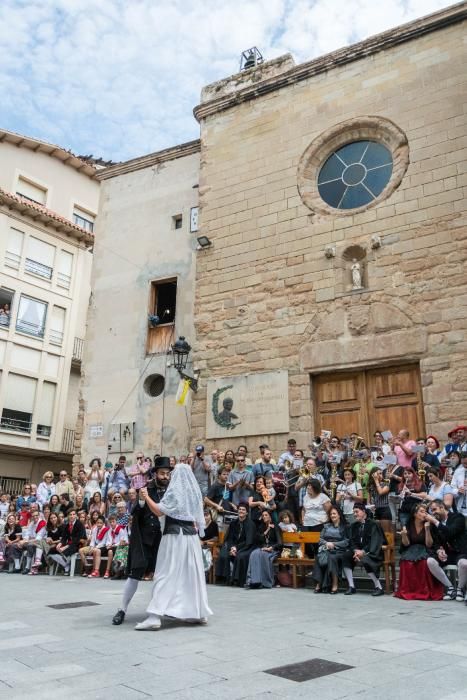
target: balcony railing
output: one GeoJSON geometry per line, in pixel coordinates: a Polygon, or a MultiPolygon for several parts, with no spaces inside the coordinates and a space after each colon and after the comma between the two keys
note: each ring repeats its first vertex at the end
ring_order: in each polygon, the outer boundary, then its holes
{"type": "Polygon", "coordinates": [[[53,268],[46,265],[38,262],[29,258],[25,258],[25,271],[39,276],[50,280],[52,277],[53,268]]]}
{"type": "Polygon", "coordinates": [[[12,496],[17,496],[22,493],[23,487],[27,480],[23,478],[15,478],[0,476],[0,492],[6,493],[12,496]]]}
{"type": "Polygon", "coordinates": [[[84,340],[80,338],[75,337],[74,342],[73,348],[72,361],[76,363],[81,363],[83,358],[84,346],[84,340]]]}
{"type": "Polygon", "coordinates": [[[73,454],[74,450],[74,444],[75,432],[73,429],[65,428],[63,432],[62,443],[62,452],[66,454],[73,454]]]}

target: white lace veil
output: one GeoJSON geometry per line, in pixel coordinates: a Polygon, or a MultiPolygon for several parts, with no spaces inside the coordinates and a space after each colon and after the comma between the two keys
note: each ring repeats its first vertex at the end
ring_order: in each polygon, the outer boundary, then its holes
{"type": "Polygon", "coordinates": [[[205,524],[203,506],[203,498],[197,481],[190,466],[185,464],[178,464],[173,470],[168,488],[159,504],[159,508],[164,514],[176,519],[194,522],[198,528],[200,537],[204,535],[205,524]]]}

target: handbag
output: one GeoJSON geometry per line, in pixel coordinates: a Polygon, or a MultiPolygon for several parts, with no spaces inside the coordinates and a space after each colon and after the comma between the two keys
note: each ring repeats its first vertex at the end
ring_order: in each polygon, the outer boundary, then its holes
{"type": "Polygon", "coordinates": [[[292,587],[293,583],[292,575],[289,571],[283,570],[285,571],[279,571],[277,574],[277,580],[280,586],[283,587],[292,587]]]}
{"type": "Polygon", "coordinates": [[[329,559],[329,551],[326,546],[325,543],[324,545],[320,545],[318,551],[317,556],[318,562],[320,566],[325,567],[328,565],[329,559]]]}

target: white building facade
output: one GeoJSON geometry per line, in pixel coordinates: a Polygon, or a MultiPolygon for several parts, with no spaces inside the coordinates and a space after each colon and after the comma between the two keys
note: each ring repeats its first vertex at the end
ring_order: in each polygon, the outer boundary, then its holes
{"type": "Polygon", "coordinates": [[[23,482],[40,480],[46,468],[56,472],[65,467],[71,469],[78,409],[81,359],[83,353],[87,310],[89,299],[94,224],[98,208],[100,186],[93,166],[59,147],[6,131],[0,131],[0,487],[13,492],[18,490],[23,482]]]}

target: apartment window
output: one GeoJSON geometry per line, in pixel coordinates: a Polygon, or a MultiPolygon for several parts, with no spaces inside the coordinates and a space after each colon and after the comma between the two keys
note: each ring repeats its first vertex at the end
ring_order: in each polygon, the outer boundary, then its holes
{"type": "Polygon", "coordinates": [[[9,232],[5,252],[4,265],[15,270],[19,269],[21,260],[24,238],[24,233],[12,228],[9,232]]]}
{"type": "Polygon", "coordinates": [[[53,415],[56,391],[56,384],[47,381],[43,382],[40,396],[40,400],[37,412],[37,425],[36,432],[38,436],[47,438],[51,436],[53,415]]]}
{"type": "Polygon", "coordinates": [[[176,229],[180,229],[182,228],[183,218],[181,214],[180,214],[173,217],[174,227],[176,229]]]}
{"type": "Polygon", "coordinates": [[[25,295],[21,295],[19,305],[16,324],[16,330],[22,332],[38,337],[43,338],[45,326],[47,310],[47,303],[32,298],[25,295]]]}
{"type": "Polygon", "coordinates": [[[11,314],[11,310],[14,294],[14,292],[3,287],[0,287],[0,327],[8,328],[10,324],[11,314]]]}
{"type": "Polygon", "coordinates": [[[6,392],[2,414],[0,421],[0,428],[27,433],[31,433],[32,420],[37,384],[38,380],[17,374],[9,373],[7,380],[6,392]]]}
{"type": "Polygon", "coordinates": [[[64,337],[65,321],[66,309],[58,306],[53,306],[51,316],[49,334],[49,339],[50,343],[58,346],[62,346],[64,337]]]}
{"type": "Polygon", "coordinates": [[[23,177],[19,177],[17,187],[16,194],[38,204],[45,205],[47,197],[47,189],[44,188],[23,177]]]}
{"type": "Polygon", "coordinates": [[[25,263],[25,271],[48,280],[52,278],[54,259],[56,250],[54,246],[34,237],[29,237],[27,244],[27,249],[25,263]]]}
{"type": "Polygon", "coordinates": [[[63,250],[60,250],[58,255],[57,266],[57,278],[56,276],[57,285],[66,289],[69,289],[71,285],[72,274],[73,258],[73,254],[63,250]]]}
{"type": "Polygon", "coordinates": [[[84,210],[79,207],[75,206],[73,212],[73,222],[77,225],[86,230],[90,232],[93,232],[95,217],[94,215],[84,210]]]}
{"type": "Polygon", "coordinates": [[[173,338],[174,326],[176,313],[177,279],[171,279],[158,282],[151,282],[149,309],[149,323],[147,347],[147,353],[163,352],[167,351],[173,338]]]}

